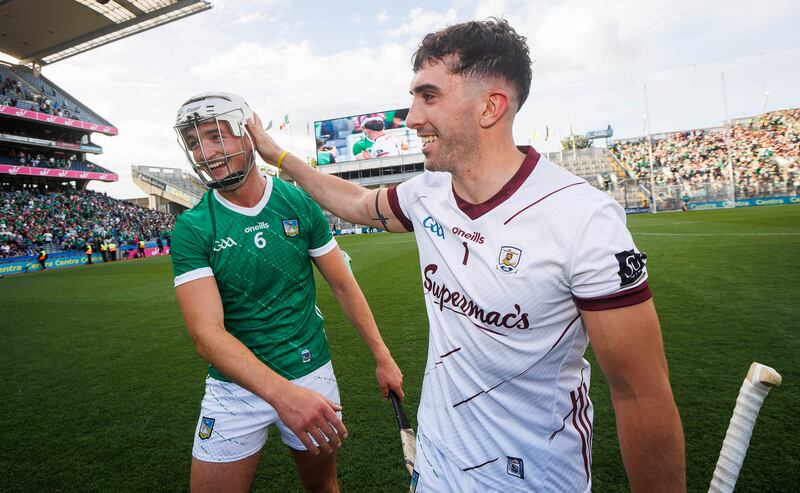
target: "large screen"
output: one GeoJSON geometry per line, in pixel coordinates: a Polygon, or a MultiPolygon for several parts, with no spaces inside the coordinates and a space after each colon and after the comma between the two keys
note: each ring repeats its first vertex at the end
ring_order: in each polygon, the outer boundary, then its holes
{"type": "Polygon", "coordinates": [[[405,122],[410,109],[406,108],[365,114],[315,122],[315,130],[318,165],[347,162],[356,160],[371,159],[421,152],[422,143],[415,131],[407,128],[405,122]]]}

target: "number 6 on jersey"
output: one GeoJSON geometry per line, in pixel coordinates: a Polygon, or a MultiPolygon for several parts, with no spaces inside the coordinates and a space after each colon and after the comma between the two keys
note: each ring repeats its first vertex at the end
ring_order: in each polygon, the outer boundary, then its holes
{"type": "Polygon", "coordinates": [[[266,246],[267,242],[266,241],[263,237],[263,232],[259,232],[255,234],[254,240],[255,246],[260,249],[262,249],[266,246]]]}

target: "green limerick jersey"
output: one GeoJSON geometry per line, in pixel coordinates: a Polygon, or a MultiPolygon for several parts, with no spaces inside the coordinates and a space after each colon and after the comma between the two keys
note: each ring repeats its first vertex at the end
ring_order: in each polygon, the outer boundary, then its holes
{"type": "Polygon", "coordinates": [[[352,151],[354,158],[358,156],[362,151],[371,149],[374,143],[374,142],[370,140],[365,136],[360,140],[355,142],[353,145],[352,151]]]}
{"type": "MultiPolygon", "coordinates": [[[[247,346],[262,362],[287,379],[294,379],[305,375],[331,361],[321,315],[316,305],[315,284],[311,258],[326,254],[336,247],[326,219],[319,206],[300,189],[281,180],[267,176],[267,185],[261,201],[254,208],[244,208],[228,202],[216,191],[208,191],[195,207],[178,216],[173,232],[171,251],[176,286],[202,277],[213,276],[218,287],[224,310],[225,329],[247,346]]],[[[217,369],[210,365],[209,376],[221,380],[229,380],[217,369]]]]}

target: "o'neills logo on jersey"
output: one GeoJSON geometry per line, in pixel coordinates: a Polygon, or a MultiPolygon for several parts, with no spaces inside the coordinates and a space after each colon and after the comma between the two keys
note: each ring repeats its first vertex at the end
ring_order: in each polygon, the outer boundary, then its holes
{"type": "Polygon", "coordinates": [[[457,227],[452,228],[452,233],[463,238],[473,241],[479,244],[483,244],[485,240],[481,233],[476,231],[470,233],[463,230],[457,227]]]}
{"type": "Polygon", "coordinates": [[[430,277],[438,271],[438,265],[429,263],[424,270],[424,279],[423,286],[426,294],[430,293],[434,299],[434,304],[438,305],[440,311],[447,309],[455,313],[470,318],[476,325],[481,324],[504,328],[525,330],[530,328],[527,312],[522,312],[520,304],[513,304],[514,311],[506,313],[494,311],[487,311],[458,291],[453,291],[444,284],[439,284],[430,277]]]}
{"type": "Polygon", "coordinates": [[[250,226],[244,229],[244,233],[248,233],[265,229],[269,229],[269,224],[265,222],[261,221],[256,225],[250,226]]]}

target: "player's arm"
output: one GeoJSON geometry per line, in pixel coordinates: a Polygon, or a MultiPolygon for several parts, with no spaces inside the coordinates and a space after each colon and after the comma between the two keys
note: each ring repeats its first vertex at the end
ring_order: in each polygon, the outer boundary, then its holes
{"type": "Polygon", "coordinates": [[[388,391],[393,390],[401,399],[404,395],[402,387],[403,376],[400,370],[382,339],[371,311],[363,294],[356,280],[346,265],[342,252],[337,246],[329,252],[313,259],[320,272],[330,286],[342,309],[363,340],[371,350],[376,362],[376,377],[384,398],[388,398],[388,391]]]}
{"type": "MultiPolygon", "coordinates": [[[[283,160],[281,168],[293,178],[315,201],[335,215],[354,224],[361,224],[394,232],[406,232],[405,228],[391,210],[385,188],[370,190],[353,183],[317,170],[309,166],[303,160],[289,153],[283,160]],[[382,215],[386,224],[379,219],[382,215]]],[[[254,141],[260,156],[268,163],[274,165],[283,151],[264,130],[259,118],[256,114],[253,120],[247,122],[246,127],[254,141]]]]}
{"type": "Polygon", "coordinates": [[[684,444],[684,437],[679,415],[673,398],[657,315],[651,299],[638,304],[621,308],[596,311],[582,310],[581,314],[599,365],[608,382],[616,417],[617,431],[623,460],[633,492],[682,492],[686,491],[684,444]]]}
{"type": "Polygon", "coordinates": [[[189,333],[200,356],[238,384],[254,393],[272,405],[282,420],[312,453],[319,453],[319,449],[309,440],[309,433],[320,444],[322,449],[329,452],[341,442],[339,436],[346,437],[347,430],[336,414],[340,407],[316,392],[294,385],[264,364],[240,341],[225,330],[222,303],[214,277],[204,277],[176,286],[176,295],[189,333]],[[330,444],[322,434],[323,430],[327,437],[331,439],[330,444]]]}

